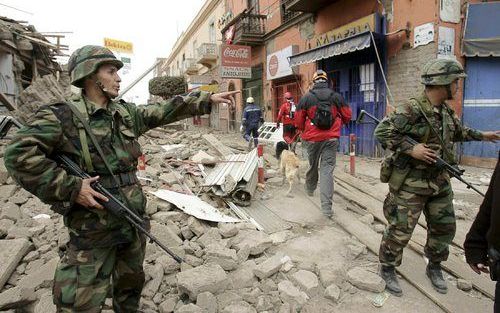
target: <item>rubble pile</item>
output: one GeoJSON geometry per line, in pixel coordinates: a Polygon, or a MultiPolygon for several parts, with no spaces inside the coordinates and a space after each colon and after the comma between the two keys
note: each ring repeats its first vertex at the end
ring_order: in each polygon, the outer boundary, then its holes
{"type": "MultiPolygon", "coordinates": [[[[258,230],[251,224],[244,221],[237,223],[218,223],[200,220],[183,212],[172,204],[152,196],[149,192],[161,189],[168,189],[183,193],[192,192],[228,215],[234,215],[222,202],[203,188],[203,175],[211,168],[199,166],[201,162],[213,166],[220,158],[210,145],[200,137],[199,131],[176,131],[175,127],[149,131],[141,140],[147,163],[146,169],[140,172],[148,198],[147,213],[151,219],[151,232],[183,259],[181,265],[153,244],[148,244],[144,268],[146,275],[146,282],[142,295],[141,307],[144,312],[220,312],[224,313],[259,312],[295,312],[321,300],[332,306],[342,302],[345,297],[361,289],[373,292],[379,292],[384,289],[383,281],[377,275],[363,267],[353,268],[343,264],[318,265],[295,262],[278,248],[296,235],[288,229],[271,235],[258,230]]],[[[52,278],[60,256],[69,237],[60,215],[54,213],[36,198],[16,185],[8,175],[0,159],[0,311],[48,313],[55,311],[51,296],[52,278]]],[[[349,238],[346,256],[353,259],[366,254],[366,247],[349,238]]],[[[107,298],[105,312],[112,312],[111,300],[107,298]]],[[[3,154],[3,145],[0,149],[0,158],[3,154]]]]}

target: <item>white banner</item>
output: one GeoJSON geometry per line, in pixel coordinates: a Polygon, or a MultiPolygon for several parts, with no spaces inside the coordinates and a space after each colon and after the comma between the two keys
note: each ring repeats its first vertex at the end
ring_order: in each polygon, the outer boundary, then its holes
{"type": "Polygon", "coordinates": [[[441,3],[440,12],[440,19],[445,22],[458,23],[460,22],[460,0],[441,0],[440,3],[441,3]]]}
{"type": "Polygon", "coordinates": [[[425,45],[433,41],[434,39],[434,24],[431,22],[415,27],[414,30],[414,48],[421,45],[425,45]]]}
{"type": "Polygon", "coordinates": [[[454,51],[455,37],[455,31],[453,28],[445,27],[440,26],[438,32],[438,53],[437,57],[443,59],[456,59],[454,51]]]}

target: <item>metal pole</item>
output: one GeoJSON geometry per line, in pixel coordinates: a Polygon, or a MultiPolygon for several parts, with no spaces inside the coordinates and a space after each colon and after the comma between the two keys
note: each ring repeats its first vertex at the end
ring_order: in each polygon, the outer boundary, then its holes
{"type": "Polygon", "coordinates": [[[131,89],[141,80],[153,70],[161,61],[159,58],[155,63],[142,74],[128,86],[120,93],[116,99],[117,100],[121,99],[125,93],[126,93],[131,89]]]}

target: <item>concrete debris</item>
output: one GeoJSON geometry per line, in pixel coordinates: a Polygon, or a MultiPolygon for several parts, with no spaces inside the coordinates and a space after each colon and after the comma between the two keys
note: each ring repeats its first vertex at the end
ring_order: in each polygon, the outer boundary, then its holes
{"type": "Polygon", "coordinates": [[[18,264],[21,260],[28,252],[32,247],[30,243],[27,239],[14,239],[12,240],[0,240],[0,288],[2,288],[16,268],[18,264]]]}
{"type": "Polygon", "coordinates": [[[463,291],[465,291],[467,292],[472,290],[472,283],[470,281],[463,279],[459,278],[457,281],[457,288],[463,291]]]}
{"type": "Polygon", "coordinates": [[[217,158],[213,156],[212,156],[205,152],[201,150],[194,155],[190,157],[191,160],[196,163],[207,164],[214,164],[216,161],[217,163],[217,158]]]}
{"type": "Polygon", "coordinates": [[[5,310],[14,308],[18,308],[34,301],[37,299],[36,294],[32,288],[15,287],[0,293],[0,310],[5,310]]]}
{"type": "Polygon", "coordinates": [[[353,285],[360,289],[378,293],[384,291],[385,287],[385,281],[378,275],[363,268],[357,267],[348,271],[347,274],[348,281],[353,285]]]}
{"type": "Polygon", "coordinates": [[[291,276],[291,281],[296,285],[302,290],[306,292],[308,296],[312,297],[317,294],[319,286],[318,278],[315,273],[308,271],[304,270],[300,270],[296,272],[291,276]]]}
{"type": "Polygon", "coordinates": [[[344,268],[344,264],[340,262],[330,262],[332,263],[323,264],[318,266],[320,280],[323,286],[328,286],[334,284],[340,285],[344,282],[346,273],[344,268]]]}
{"type": "Polygon", "coordinates": [[[254,270],[254,274],[261,280],[271,276],[279,271],[282,266],[287,260],[287,259],[284,255],[280,254],[276,254],[263,262],[257,265],[255,269],[254,270]]]}
{"type": "Polygon", "coordinates": [[[293,285],[293,283],[287,280],[283,280],[278,285],[278,289],[280,296],[281,300],[285,303],[295,304],[299,308],[303,306],[309,298],[305,292],[299,291],[299,289],[293,285]]]}
{"type": "Polygon", "coordinates": [[[198,294],[207,291],[216,294],[223,292],[229,286],[229,281],[226,273],[220,265],[216,264],[207,264],[177,273],[177,281],[179,293],[183,294],[187,294],[192,301],[196,300],[198,294]]]}
{"type": "Polygon", "coordinates": [[[336,303],[338,302],[340,298],[341,292],[340,288],[337,285],[333,284],[332,284],[325,289],[325,293],[324,294],[325,298],[329,299],[335,302],[336,303]]]}
{"type": "Polygon", "coordinates": [[[45,264],[39,268],[35,268],[34,272],[33,272],[26,276],[18,282],[17,286],[26,288],[30,288],[36,290],[40,288],[47,288],[52,286],[54,274],[56,268],[59,261],[59,256],[49,261],[45,264]]]}
{"type": "Polygon", "coordinates": [[[260,231],[254,230],[245,230],[239,232],[233,239],[233,245],[238,251],[246,247],[250,248],[250,255],[257,255],[263,253],[267,249],[272,246],[273,243],[271,238],[266,234],[260,231]]]}
{"type": "Polygon", "coordinates": [[[240,301],[227,305],[229,306],[223,308],[221,312],[224,313],[257,313],[256,309],[251,305],[248,303],[244,301],[240,301]]]}
{"type": "Polygon", "coordinates": [[[203,309],[206,313],[216,313],[218,309],[217,300],[217,299],[212,293],[208,292],[203,292],[199,294],[198,295],[196,301],[196,305],[203,309]]]}

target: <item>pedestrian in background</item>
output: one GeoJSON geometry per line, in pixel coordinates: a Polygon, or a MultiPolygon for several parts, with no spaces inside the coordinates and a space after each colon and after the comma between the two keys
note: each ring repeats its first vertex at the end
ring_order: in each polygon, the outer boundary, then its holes
{"type": "Polygon", "coordinates": [[[500,273],[500,152],[499,150],[498,160],[486,194],[475,219],[465,239],[464,246],[466,261],[477,274],[486,273],[490,273],[492,280],[496,281],[496,286],[494,308],[494,313],[500,313],[500,283],[499,279],[500,273]]]}
{"type": "Polygon", "coordinates": [[[243,112],[242,125],[245,131],[244,135],[244,139],[248,142],[248,150],[252,150],[252,140],[256,148],[258,145],[258,137],[259,135],[258,130],[260,126],[264,121],[261,109],[255,102],[254,97],[248,97],[246,100],[246,105],[243,112]]]}
{"type": "Polygon", "coordinates": [[[326,72],[319,70],[313,76],[313,87],[300,99],[297,109],[295,120],[297,129],[302,132],[301,138],[307,148],[309,168],[306,174],[305,190],[308,195],[312,196],[320,180],[320,191],[321,207],[322,213],[329,218],[333,215],[332,206],[332,200],[334,188],[333,173],[336,162],[336,155],[339,144],[339,139],[342,125],[348,123],[351,119],[352,112],[350,108],[345,102],[341,95],[333,91],[328,85],[328,78],[326,72]]]}

